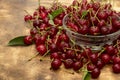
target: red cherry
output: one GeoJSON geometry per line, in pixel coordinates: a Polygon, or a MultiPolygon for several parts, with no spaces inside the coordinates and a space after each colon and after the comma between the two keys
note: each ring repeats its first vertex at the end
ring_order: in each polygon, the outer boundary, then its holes
{"type": "Polygon", "coordinates": [[[95,65],[91,64],[87,64],[87,70],[90,71],[94,70],[96,67],[95,65]]]}
{"type": "Polygon", "coordinates": [[[102,54],[101,57],[102,61],[106,64],[110,62],[111,57],[107,54],[102,54]]]}
{"type": "Polygon", "coordinates": [[[83,65],[83,64],[84,63],[77,61],[73,63],[73,69],[74,71],[78,71],[83,65]]]}
{"type": "Polygon", "coordinates": [[[50,52],[54,52],[58,51],[57,45],[55,43],[51,43],[49,46],[49,48],[50,52]]]}
{"type": "Polygon", "coordinates": [[[92,54],[89,56],[92,63],[95,64],[97,63],[98,59],[98,55],[99,54],[95,53],[93,54],[92,54]]]}
{"type": "Polygon", "coordinates": [[[106,20],[108,16],[107,13],[106,13],[103,11],[99,11],[98,16],[99,20],[100,19],[106,20]]]}
{"type": "Polygon", "coordinates": [[[64,65],[66,69],[72,68],[73,66],[73,60],[71,59],[67,59],[64,61],[64,65]]]}
{"type": "Polygon", "coordinates": [[[95,26],[91,26],[93,27],[90,27],[90,34],[93,35],[97,35],[101,32],[100,31],[99,27],[95,26]]]}
{"type": "Polygon", "coordinates": [[[111,45],[109,45],[105,47],[106,51],[106,53],[110,55],[114,55],[115,53],[115,47],[111,45]]]}
{"type": "Polygon", "coordinates": [[[93,69],[91,73],[91,77],[94,79],[98,78],[101,72],[100,69],[96,68],[94,69],[93,69]]]}
{"type": "Polygon", "coordinates": [[[32,28],[30,31],[30,33],[32,36],[36,34],[37,34],[37,29],[36,28],[32,28]]]}
{"type": "Polygon", "coordinates": [[[32,16],[30,15],[25,15],[24,20],[26,22],[32,20],[32,16]]]}
{"type": "Polygon", "coordinates": [[[105,65],[104,62],[103,62],[100,60],[98,60],[96,64],[97,68],[102,69],[104,66],[105,65]]]}
{"type": "Polygon", "coordinates": [[[120,73],[120,64],[113,64],[112,68],[114,73],[120,73]]]}
{"type": "Polygon", "coordinates": [[[47,51],[47,49],[45,45],[43,44],[39,44],[41,45],[37,46],[36,50],[37,48],[37,51],[41,54],[39,55],[44,55],[47,51]]]}
{"type": "Polygon", "coordinates": [[[62,63],[63,62],[59,59],[55,59],[51,62],[51,66],[53,70],[55,70],[59,69],[62,63]]]}
{"type": "Polygon", "coordinates": [[[101,34],[105,35],[110,33],[110,31],[108,27],[106,26],[102,26],[101,29],[101,34]]]}
{"type": "Polygon", "coordinates": [[[71,58],[71,59],[75,58],[76,54],[75,56],[75,51],[73,50],[68,50],[66,53],[66,58],[71,58]]]}
{"type": "Polygon", "coordinates": [[[120,64],[120,58],[118,57],[114,57],[113,62],[115,64],[120,64]]]}
{"type": "Polygon", "coordinates": [[[28,45],[32,44],[32,36],[25,36],[24,38],[24,42],[27,46],[28,45]]]}
{"type": "Polygon", "coordinates": [[[41,11],[40,13],[40,17],[43,19],[47,17],[47,14],[45,12],[41,11]]]}
{"type": "Polygon", "coordinates": [[[46,40],[46,36],[41,36],[37,39],[36,40],[35,42],[36,46],[37,46],[41,44],[45,44],[46,40]]]}
{"type": "Polygon", "coordinates": [[[60,57],[59,53],[58,52],[54,52],[50,54],[50,59],[59,59],[60,57]]]}

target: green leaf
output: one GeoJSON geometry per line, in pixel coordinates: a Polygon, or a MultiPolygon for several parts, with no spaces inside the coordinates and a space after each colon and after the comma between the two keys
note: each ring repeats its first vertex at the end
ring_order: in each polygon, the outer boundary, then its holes
{"type": "Polygon", "coordinates": [[[20,36],[18,37],[17,37],[9,41],[8,46],[25,46],[27,44],[24,44],[24,37],[26,36],[20,36]]]}
{"type": "Polygon", "coordinates": [[[91,76],[89,72],[87,71],[85,71],[84,74],[83,80],[90,80],[91,78],[91,76]]]}
{"type": "Polygon", "coordinates": [[[89,11],[87,10],[86,10],[82,12],[82,17],[80,18],[83,18],[87,15],[89,11]]]}
{"type": "Polygon", "coordinates": [[[64,9],[60,8],[56,10],[51,13],[53,19],[64,11],[62,10],[64,9]]]}
{"type": "Polygon", "coordinates": [[[50,14],[48,14],[48,17],[51,19],[49,20],[53,20],[53,16],[50,14]]]}
{"type": "Polygon", "coordinates": [[[49,24],[54,25],[55,25],[53,20],[49,20],[49,24]]]}

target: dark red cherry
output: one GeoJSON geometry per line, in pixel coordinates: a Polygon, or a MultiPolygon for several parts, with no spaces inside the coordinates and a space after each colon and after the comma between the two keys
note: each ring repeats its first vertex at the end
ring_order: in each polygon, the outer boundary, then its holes
{"type": "Polygon", "coordinates": [[[108,16],[107,13],[103,12],[105,11],[100,11],[98,14],[98,18],[101,19],[106,20],[108,16]]]}
{"type": "Polygon", "coordinates": [[[113,62],[115,64],[120,64],[120,57],[114,57],[113,62]]]}
{"type": "Polygon", "coordinates": [[[24,42],[27,46],[28,45],[32,44],[32,39],[33,41],[32,36],[25,36],[24,38],[24,42]]]}
{"type": "Polygon", "coordinates": [[[45,44],[46,40],[46,36],[41,36],[37,39],[36,40],[35,42],[36,46],[37,46],[41,44],[45,44]]]}
{"type": "Polygon", "coordinates": [[[80,27],[78,33],[83,34],[88,34],[89,30],[89,27],[86,25],[84,25],[80,27]]]}
{"type": "Polygon", "coordinates": [[[75,51],[73,50],[68,50],[66,53],[66,58],[71,58],[71,59],[75,58],[76,54],[75,56],[75,51]]]}
{"type": "Polygon", "coordinates": [[[110,55],[114,55],[115,53],[115,47],[111,45],[109,45],[105,47],[106,51],[106,53],[110,55]]]}
{"type": "Polygon", "coordinates": [[[104,35],[111,33],[110,32],[109,28],[106,26],[102,26],[101,29],[101,34],[104,35]]]}
{"type": "Polygon", "coordinates": [[[72,59],[67,59],[64,61],[64,65],[66,69],[72,68],[73,67],[73,63],[74,63],[72,59]]]}
{"type": "Polygon", "coordinates": [[[98,60],[96,64],[97,68],[102,69],[104,66],[105,65],[104,62],[103,62],[100,60],[98,60]]]}
{"type": "Polygon", "coordinates": [[[95,64],[97,63],[98,59],[98,54],[96,53],[94,53],[89,56],[92,63],[95,64]]]}
{"type": "Polygon", "coordinates": [[[33,23],[33,25],[35,28],[40,26],[41,22],[38,20],[34,20],[33,23]]]}
{"type": "Polygon", "coordinates": [[[102,61],[106,64],[109,63],[111,58],[110,55],[106,54],[102,54],[101,57],[102,61]]]}
{"type": "Polygon", "coordinates": [[[93,27],[90,27],[90,31],[89,31],[91,35],[96,35],[100,34],[100,30],[99,27],[95,26],[91,26],[93,27]]]}
{"type": "Polygon", "coordinates": [[[76,71],[78,71],[81,67],[82,69],[83,63],[79,61],[78,61],[77,61],[73,63],[73,70],[76,71]]]}
{"type": "Polygon", "coordinates": [[[45,12],[41,11],[39,15],[40,15],[40,18],[44,19],[48,16],[47,15],[45,12]]]}
{"type": "Polygon", "coordinates": [[[94,64],[87,64],[87,70],[90,71],[94,70],[96,67],[94,64]]]}
{"type": "Polygon", "coordinates": [[[58,51],[57,45],[55,43],[51,43],[49,46],[49,48],[50,52],[54,52],[58,51]]]}
{"type": "Polygon", "coordinates": [[[51,66],[53,70],[55,70],[59,69],[62,64],[62,61],[59,59],[55,59],[51,62],[51,66]]]}
{"type": "Polygon", "coordinates": [[[94,69],[93,69],[91,73],[91,77],[94,79],[98,78],[101,72],[100,69],[96,68],[94,69]]]}
{"type": "Polygon", "coordinates": [[[50,59],[59,59],[60,57],[59,53],[58,52],[54,52],[50,54],[50,59]]]}
{"type": "Polygon", "coordinates": [[[101,27],[106,25],[105,22],[105,20],[100,20],[100,22],[96,25],[101,28],[101,27]]]}
{"type": "Polygon", "coordinates": [[[47,49],[45,45],[44,44],[40,44],[40,45],[36,47],[37,51],[41,54],[39,55],[44,55],[47,51],[47,49]]]}
{"type": "Polygon", "coordinates": [[[30,15],[25,15],[24,20],[26,22],[32,20],[32,16],[30,15]]]}
{"type": "Polygon", "coordinates": [[[38,32],[36,28],[32,28],[30,31],[30,33],[32,36],[36,34],[38,33],[36,32],[38,32]]]}
{"type": "Polygon", "coordinates": [[[120,73],[120,64],[113,64],[112,68],[114,73],[120,73]]]}

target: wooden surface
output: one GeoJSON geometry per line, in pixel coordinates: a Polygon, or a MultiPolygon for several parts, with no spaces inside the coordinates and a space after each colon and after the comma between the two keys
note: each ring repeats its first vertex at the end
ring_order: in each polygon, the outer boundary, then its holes
{"type": "MultiPolygon", "coordinates": [[[[67,72],[71,70],[66,71],[62,66],[61,69],[55,72],[50,70],[50,61],[47,60],[50,58],[45,58],[48,59],[42,62],[39,61],[39,57],[32,60],[33,61],[28,62],[26,61],[30,58],[36,53],[34,45],[27,47],[8,47],[7,45],[8,41],[15,37],[29,34],[29,29],[25,27],[25,22],[24,24],[23,18],[26,13],[23,11],[26,10],[31,14],[36,9],[38,5],[37,0],[0,0],[0,80],[82,80],[81,73],[75,73],[74,75],[67,72]]],[[[111,70],[112,70],[110,66],[106,66],[106,67],[102,69],[100,77],[97,79],[95,80],[120,80],[120,74],[113,74],[111,70]]],[[[48,6],[53,0],[41,0],[41,3],[48,6]]],[[[67,4],[72,2],[72,0],[60,0],[62,3],[67,4]]]]}

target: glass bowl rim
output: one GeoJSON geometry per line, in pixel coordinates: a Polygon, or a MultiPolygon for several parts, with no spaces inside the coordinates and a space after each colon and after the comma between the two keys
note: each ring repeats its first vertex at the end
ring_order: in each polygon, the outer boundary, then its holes
{"type": "Polygon", "coordinates": [[[63,19],[62,24],[63,22],[63,26],[65,29],[66,30],[79,36],[92,38],[99,38],[110,37],[118,34],[119,32],[120,34],[120,30],[117,31],[106,35],[100,35],[96,36],[92,35],[85,35],[78,33],[77,33],[73,31],[68,28],[67,27],[66,23],[65,22],[66,18],[70,15],[68,14],[66,14],[63,19]]]}

